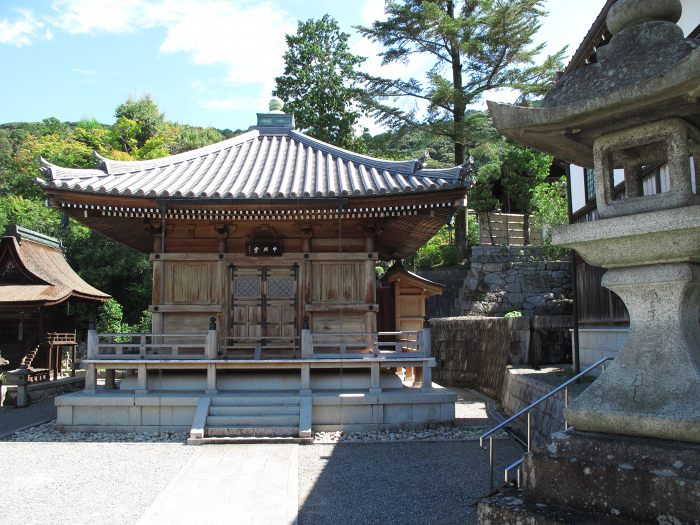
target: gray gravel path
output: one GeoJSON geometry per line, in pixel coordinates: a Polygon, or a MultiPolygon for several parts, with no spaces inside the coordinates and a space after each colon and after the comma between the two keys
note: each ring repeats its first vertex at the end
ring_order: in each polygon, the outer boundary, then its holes
{"type": "Polygon", "coordinates": [[[54,398],[48,398],[31,404],[29,407],[20,408],[12,407],[4,407],[0,408],[0,439],[22,428],[33,425],[45,422],[56,418],[56,408],[54,405],[54,398]]]}
{"type": "MultiPolygon", "coordinates": [[[[439,524],[443,525],[475,523],[476,507],[470,506],[474,501],[487,493],[487,454],[479,448],[478,442],[433,442],[429,443],[405,443],[317,445],[301,447],[299,453],[299,525],[439,524]]],[[[509,440],[497,440],[496,447],[497,481],[503,467],[518,457],[521,450],[509,440]]]]}
{"type": "Polygon", "coordinates": [[[85,524],[134,524],[196,451],[196,447],[177,444],[53,443],[1,442],[0,447],[0,463],[2,470],[2,495],[0,499],[0,522],[4,525],[23,525],[56,523],[85,524]]]}

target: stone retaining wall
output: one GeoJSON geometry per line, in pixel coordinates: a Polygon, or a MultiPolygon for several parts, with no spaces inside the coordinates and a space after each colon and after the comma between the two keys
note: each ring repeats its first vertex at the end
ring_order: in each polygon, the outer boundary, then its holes
{"type": "Polygon", "coordinates": [[[498,398],[503,384],[503,371],[508,364],[521,364],[526,362],[530,336],[530,318],[477,318],[457,317],[457,318],[430,319],[432,347],[432,355],[437,359],[437,366],[432,374],[435,382],[448,386],[460,386],[476,389],[493,398],[498,398]]]}
{"type": "Polygon", "coordinates": [[[494,317],[462,317],[431,319],[432,355],[437,359],[437,366],[433,372],[435,381],[444,385],[474,388],[493,398],[499,398],[503,381],[503,371],[507,365],[526,365],[534,366],[571,362],[571,340],[569,336],[570,319],[565,316],[546,317],[516,317],[512,318],[494,317]]]}
{"type": "Polygon", "coordinates": [[[546,261],[542,249],[537,247],[502,247],[478,246],[473,248],[470,269],[465,285],[462,300],[464,305],[463,315],[502,315],[511,311],[520,311],[524,316],[541,315],[568,315],[571,311],[571,293],[570,266],[568,261],[546,261]]]}
{"type": "MultiPolygon", "coordinates": [[[[32,403],[50,397],[54,397],[59,395],[84,389],[85,381],[84,377],[69,377],[51,381],[46,381],[35,383],[30,383],[27,388],[29,398],[32,403]]],[[[2,385],[0,388],[0,406],[12,406],[16,405],[17,393],[17,385],[2,385]]]]}
{"type": "MultiPolygon", "coordinates": [[[[527,368],[509,367],[504,370],[504,380],[500,400],[504,411],[507,416],[511,416],[554,389],[558,385],[537,379],[539,375],[556,373],[558,369],[552,368],[537,370],[527,368]]],[[[562,391],[547,399],[531,411],[532,436],[533,444],[543,442],[553,433],[564,429],[563,409],[564,405],[564,392],[562,391]]],[[[513,422],[512,427],[524,440],[527,435],[527,416],[523,416],[513,422]]],[[[567,377],[562,377],[560,383],[564,383],[567,377]]]]}

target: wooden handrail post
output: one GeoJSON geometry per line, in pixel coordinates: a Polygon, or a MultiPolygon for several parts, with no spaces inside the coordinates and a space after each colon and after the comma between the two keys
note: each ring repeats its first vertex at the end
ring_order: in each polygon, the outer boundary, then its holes
{"type": "Polygon", "coordinates": [[[95,366],[93,363],[89,363],[85,371],[85,393],[95,393],[96,389],[97,377],[97,371],[95,366]]]}
{"type": "Polygon", "coordinates": [[[98,339],[97,332],[95,329],[88,330],[87,343],[87,359],[94,359],[97,354],[98,339]]]}
{"type": "Polygon", "coordinates": [[[216,359],[218,355],[218,333],[216,323],[216,319],[213,317],[211,317],[208,331],[205,343],[205,350],[206,356],[210,359],[216,359]]]}
{"type": "Polygon", "coordinates": [[[420,335],[420,349],[422,353],[425,357],[431,357],[431,330],[428,318],[426,315],[424,322],[424,326],[420,335]]]}
{"type": "Polygon", "coordinates": [[[303,326],[301,333],[301,358],[308,358],[312,357],[313,353],[312,336],[309,326],[308,322],[308,318],[304,318],[303,326]]]}
{"type": "Polygon", "coordinates": [[[382,389],[381,390],[380,368],[378,362],[373,362],[371,366],[370,382],[370,386],[369,393],[381,393],[382,389]]]}

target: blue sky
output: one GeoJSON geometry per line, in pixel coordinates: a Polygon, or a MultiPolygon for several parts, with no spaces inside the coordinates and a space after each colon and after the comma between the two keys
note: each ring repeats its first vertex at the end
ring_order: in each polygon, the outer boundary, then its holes
{"type": "MultiPolygon", "coordinates": [[[[429,63],[417,59],[405,66],[381,67],[376,54],[382,49],[355,34],[352,25],[366,25],[383,16],[383,0],[280,0],[276,1],[212,0],[0,0],[0,63],[3,76],[0,86],[0,122],[37,121],[50,116],[69,121],[93,117],[104,123],[113,123],[114,108],[130,96],[152,95],[168,119],[185,124],[235,129],[246,128],[255,122],[255,112],[266,110],[276,76],[283,72],[284,34],[295,32],[297,21],[320,17],[327,13],[336,18],[343,30],[352,34],[351,42],[354,53],[368,57],[363,69],[388,76],[414,76],[420,80],[429,63]]],[[[538,41],[546,41],[550,52],[569,44],[569,54],[574,51],[604,4],[604,0],[547,0],[546,6],[551,15],[543,21],[538,41]]],[[[488,97],[507,101],[511,94],[495,93],[488,97]]]]}

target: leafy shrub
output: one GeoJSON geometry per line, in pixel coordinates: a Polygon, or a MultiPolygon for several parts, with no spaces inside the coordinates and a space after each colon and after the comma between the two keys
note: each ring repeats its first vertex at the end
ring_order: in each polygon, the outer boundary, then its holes
{"type": "Polygon", "coordinates": [[[506,318],[511,318],[522,317],[522,313],[519,311],[509,311],[503,316],[506,318]]]}

